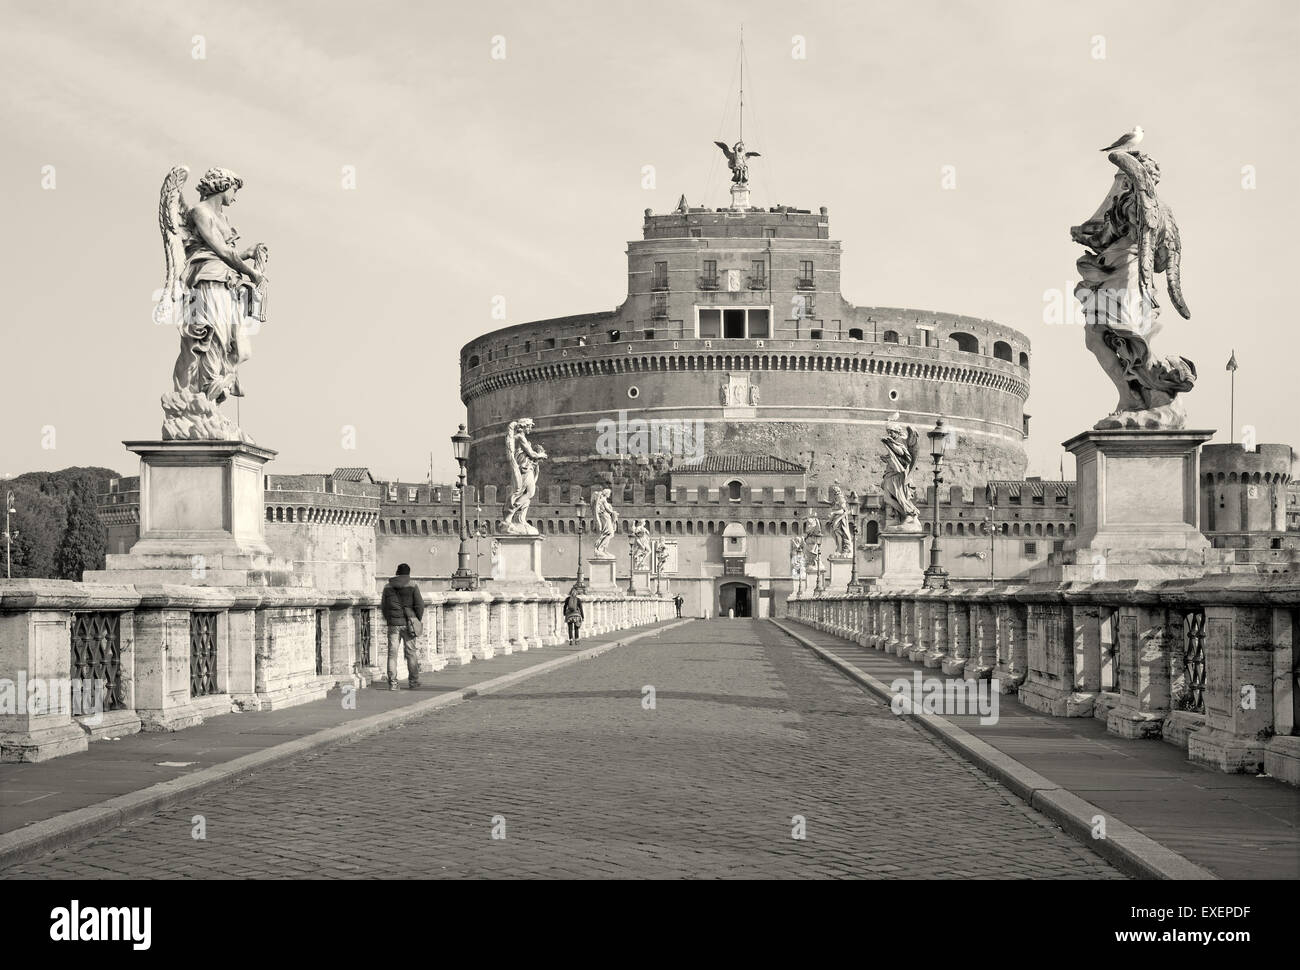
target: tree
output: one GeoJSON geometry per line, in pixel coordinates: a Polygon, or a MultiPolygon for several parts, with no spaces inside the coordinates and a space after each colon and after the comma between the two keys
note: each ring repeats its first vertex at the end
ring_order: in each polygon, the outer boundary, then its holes
{"type": "Polygon", "coordinates": [[[0,482],[0,492],[13,488],[16,513],[10,517],[10,527],[17,535],[12,541],[12,574],[14,578],[49,578],[56,575],[56,561],[60,540],[65,528],[65,508],[60,500],[16,481],[12,483],[0,482]]]}
{"type": "Polygon", "coordinates": [[[84,570],[104,568],[107,537],[105,528],[97,513],[93,494],[85,487],[70,492],[66,515],[66,527],[58,550],[57,563],[59,578],[80,581],[84,570]]]}

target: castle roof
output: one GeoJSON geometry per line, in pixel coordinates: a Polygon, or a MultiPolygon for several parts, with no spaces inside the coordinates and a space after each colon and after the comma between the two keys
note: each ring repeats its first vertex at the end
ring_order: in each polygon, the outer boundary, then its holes
{"type": "Polygon", "coordinates": [[[374,480],[367,467],[339,467],[334,470],[332,477],[336,480],[354,482],[361,482],[373,484],[374,480]]]}
{"type": "Polygon", "coordinates": [[[771,455],[743,454],[714,454],[691,460],[674,467],[673,471],[677,473],[694,474],[766,473],[803,475],[806,471],[805,466],[771,455]]]}

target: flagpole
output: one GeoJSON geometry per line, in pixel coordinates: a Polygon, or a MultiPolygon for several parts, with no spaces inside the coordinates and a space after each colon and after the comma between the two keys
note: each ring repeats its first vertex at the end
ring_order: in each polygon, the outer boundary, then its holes
{"type": "Polygon", "coordinates": [[[1230,372],[1230,443],[1235,443],[1235,373],[1238,368],[1238,364],[1235,357],[1235,347],[1230,353],[1230,358],[1225,368],[1230,372]]]}

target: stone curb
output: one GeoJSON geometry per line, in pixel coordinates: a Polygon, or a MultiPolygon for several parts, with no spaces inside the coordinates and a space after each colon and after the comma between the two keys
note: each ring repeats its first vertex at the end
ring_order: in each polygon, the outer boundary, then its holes
{"type": "Polygon", "coordinates": [[[599,655],[645,637],[655,636],[691,621],[683,619],[512,672],[423,701],[332,727],[124,795],[116,796],[98,804],[68,812],[0,836],[0,869],[24,862],[84,838],[91,837],[173,805],[186,796],[338,742],[355,739],[398,725],[427,713],[599,655]]]}
{"type": "MultiPolygon", "coordinates": [[[[1044,815],[1100,856],[1130,875],[1146,879],[1195,880],[1219,880],[1216,875],[1149,837],[944,718],[919,710],[903,714],[1009,789],[1032,808],[1044,815]],[[1099,815],[1106,819],[1106,838],[1092,838],[1093,818],[1099,815]]],[[[884,700],[891,700],[895,695],[885,683],[798,634],[773,618],[774,625],[884,700]]]]}

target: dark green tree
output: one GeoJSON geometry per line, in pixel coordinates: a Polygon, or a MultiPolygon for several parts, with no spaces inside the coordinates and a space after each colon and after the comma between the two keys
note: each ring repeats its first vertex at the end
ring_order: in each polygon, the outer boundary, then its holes
{"type": "Polygon", "coordinates": [[[0,500],[4,497],[3,493],[13,490],[16,513],[10,517],[10,527],[16,534],[11,543],[12,573],[13,578],[50,578],[57,575],[57,555],[61,538],[65,530],[65,507],[61,500],[24,484],[0,481],[0,500]]]}
{"type": "Polygon", "coordinates": [[[72,490],[67,498],[66,527],[58,550],[57,565],[59,578],[80,582],[84,569],[100,569],[104,568],[107,537],[105,528],[97,513],[94,497],[87,487],[72,490]]]}

